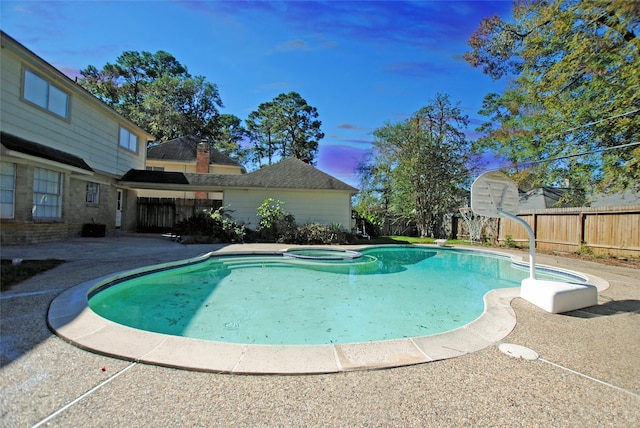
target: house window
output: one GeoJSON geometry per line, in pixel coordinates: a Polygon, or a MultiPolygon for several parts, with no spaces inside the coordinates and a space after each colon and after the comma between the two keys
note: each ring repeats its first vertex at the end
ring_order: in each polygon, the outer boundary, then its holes
{"type": "Polygon", "coordinates": [[[86,185],[86,203],[90,205],[98,205],[99,203],[99,193],[100,187],[98,183],[88,182],[86,185]]]}
{"type": "Polygon", "coordinates": [[[34,219],[61,218],[62,186],[61,178],[62,174],[58,172],[39,168],[35,168],[34,173],[33,202],[32,214],[34,219]]]}
{"type": "Polygon", "coordinates": [[[25,70],[24,79],[23,95],[24,99],[42,108],[63,118],[68,118],[69,95],[43,78],[28,70],[25,70]]]}
{"type": "Polygon", "coordinates": [[[161,166],[147,166],[145,169],[148,171],[161,171],[161,172],[165,170],[165,168],[161,166]]]}
{"type": "Polygon", "coordinates": [[[0,218],[8,218],[6,219],[14,218],[15,196],[15,175],[16,165],[8,162],[0,162],[0,218]]]}
{"type": "Polygon", "coordinates": [[[120,130],[120,135],[119,140],[120,146],[128,149],[132,151],[137,152],[138,148],[138,137],[134,134],[125,128],[121,127],[120,130]]]}

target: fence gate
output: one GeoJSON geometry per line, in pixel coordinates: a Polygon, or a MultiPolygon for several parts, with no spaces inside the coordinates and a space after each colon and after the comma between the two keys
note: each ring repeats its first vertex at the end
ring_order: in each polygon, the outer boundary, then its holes
{"type": "Polygon", "coordinates": [[[156,198],[143,197],[137,198],[137,232],[155,232],[164,233],[171,232],[177,223],[192,217],[197,213],[211,208],[217,209],[222,206],[222,200],[202,199],[156,198]]]}

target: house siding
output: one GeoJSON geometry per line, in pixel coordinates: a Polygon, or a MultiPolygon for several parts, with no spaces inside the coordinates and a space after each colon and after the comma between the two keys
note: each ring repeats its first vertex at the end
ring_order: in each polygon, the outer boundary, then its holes
{"type": "MultiPolygon", "coordinates": [[[[13,218],[0,219],[0,234],[3,245],[20,244],[61,240],[80,235],[84,223],[97,223],[106,225],[106,235],[115,234],[116,194],[118,187],[117,179],[132,168],[143,169],[146,157],[146,142],[154,138],[131,123],[14,40],[2,33],[2,48],[0,52],[0,124],[3,132],[27,141],[49,147],[82,159],[94,171],[85,171],[60,162],[20,153],[2,148],[2,161],[16,165],[14,213],[13,218]],[[61,173],[62,186],[60,219],[34,219],[32,213],[34,168],[41,168],[61,173]],[[23,75],[26,68],[69,94],[68,117],[62,118],[32,104],[22,98],[23,75]],[[121,125],[138,136],[138,151],[135,152],[119,146],[119,133],[121,125]],[[100,185],[99,204],[86,204],[86,182],[94,182],[100,185]]],[[[133,199],[133,208],[123,214],[123,229],[135,230],[135,208],[136,192],[124,189],[128,199],[133,199]]]]}
{"type": "Polygon", "coordinates": [[[346,192],[312,191],[306,190],[243,190],[229,189],[224,192],[223,205],[228,206],[234,219],[252,229],[257,227],[259,219],[256,213],[259,206],[269,197],[284,202],[283,209],[294,216],[297,224],[319,223],[329,225],[339,223],[342,229],[351,230],[351,195],[346,192]]]}
{"type": "Polygon", "coordinates": [[[119,120],[114,112],[109,114],[107,106],[96,106],[95,100],[89,99],[76,88],[61,79],[46,73],[37,62],[22,58],[10,51],[2,49],[2,79],[0,107],[3,131],[77,156],[85,160],[94,171],[120,177],[131,168],[144,169],[146,153],[146,135],[138,129],[138,154],[119,146],[119,130],[121,125],[134,132],[135,128],[123,119],[119,120]],[[62,119],[32,105],[21,98],[22,76],[25,67],[35,71],[60,87],[70,94],[69,120],[62,119]]]}
{"type": "MultiPolygon", "coordinates": [[[[193,199],[195,199],[196,191],[180,191],[160,190],[138,189],[138,197],[161,198],[193,199]]],[[[223,200],[223,192],[206,192],[207,196],[206,199],[223,200]]]]}
{"type": "MultiPolygon", "coordinates": [[[[197,173],[196,168],[196,162],[185,162],[169,161],[153,160],[147,159],[146,163],[146,167],[163,167],[165,172],[197,173]]],[[[208,173],[212,174],[235,175],[242,174],[243,172],[242,167],[236,166],[210,164],[209,167],[208,173]]]]}
{"type": "Polygon", "coordinates": [[[146,167],[163,167],[165,172],[169,172],[196,173],[196,166],[195,162],[187,162],[167,161],[153,160],[147,159],[146,163],[146,167]]]}

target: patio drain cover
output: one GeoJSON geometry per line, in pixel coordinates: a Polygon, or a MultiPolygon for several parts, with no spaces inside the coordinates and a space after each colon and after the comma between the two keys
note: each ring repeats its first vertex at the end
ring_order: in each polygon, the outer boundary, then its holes
{"type": "Polygon", "coordinates": [[[526,360],[534,360],[538,359],[539,355],[534,351],[526,347],[520,345],[505,343],[499,344],[499,350],[508,355],[515,358],[522,358],[526,360]]]}

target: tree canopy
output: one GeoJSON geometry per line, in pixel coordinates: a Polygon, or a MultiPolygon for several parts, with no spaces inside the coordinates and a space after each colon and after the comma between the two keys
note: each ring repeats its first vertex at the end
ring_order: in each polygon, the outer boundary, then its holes
{"type": "Polygon", "coordinates": [[[181,64],[170,54],[164,51],[159,51],[154,54],[147,52],[126,51],[118,57],[114,63],[107,63],[101,70],[91,65],[80,71],[82,77],[77,81],[80,85],[124,116],[162,141],[193,134],[208,138],[212,138],[219,133],[218,110],[223,105],[216,85],[206,81],[204,76],[190,76],[186,67],[181,64]]]}
{"type": "Polygon", "coordinates": [[[240,144],[248,135],[247,131],[242,125],[242,120],[238,117],[232,114],[220,114],[217,120],[217,125],[214,130],[212,138],[214,146],[223,153],[238,161],[239,163],[244,164],[247,160],[248,153],[240,144]]]}
{"type": "Polygon", "coordinates": [[[296,91],[285,94],[280,94],[272,100],[261,104],[258,109],[250,113],[246,121],[247,130],[253,145],[253,155],[252,160],[259,165],[266,161],[269,165],[277,158],[295,157],[309,164],[314,164],[319,142],[325,136],[321,129],[321,122],[316,108],[311,106],[296,91]]]}
{"type": "Polygon", "coordinates": [[[522,1],[514,3],[513,19],[505,21],[496,16],[484,19],[469,41],[472,50],[464,56],[467,61],[495,79],[505,78],[510,80],[503,94],[490,94],[485,97],[481,113],[489,119],[478,129],[486,134],[475,143],[476,149],[493,151],[511,162],[515,180],[528,186],[569,184],[571,191],[567,195],[574,204],[584,203],[584,195],[592,186],[601,190],[640,189],[640,106],[640,43],[637,36],[640,25],[640,3],[625,0],[595,1],[591,0],[535,1],[522,1]]]}
{"type": "Polygon", "coordinates": [[[435,98],[409,118],[401,122],[387,124],[375,130],[375,138],[372,155],[360,166],[361,178],[361,203],[383,202],[384,206],[368,207],[362,211],[382,213],[386,217],[397,217],[416,224],[420,235],[436,237],[440,234],[439,225],[443,215],[451,212],[459,203],[460,189],[468,183],[470,176],[466,165],[470,155],[470,145],[463,132],[468,123],[468,118],[462,114],[458,106],[452,105],[448,95],[438,94],[435,98]]]}

